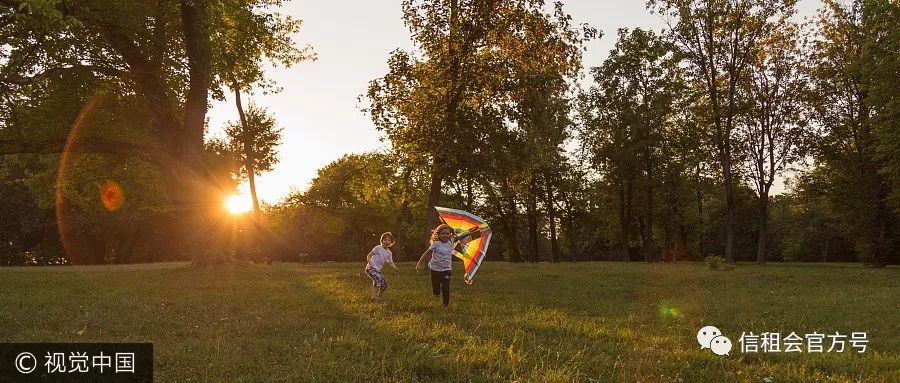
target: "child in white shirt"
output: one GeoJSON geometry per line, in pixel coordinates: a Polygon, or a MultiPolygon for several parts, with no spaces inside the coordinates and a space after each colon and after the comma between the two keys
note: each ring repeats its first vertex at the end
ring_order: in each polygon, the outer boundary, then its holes
{"type": "Polygon", "coordinates": [[[390,249],[394,244],[394,238],[391,232],[382,233],[380,240],[381,244],[377,245],[368,253],[367,257],[366,274],[373,280],[372,289],[372,300],[380,300],[387,287],[387,282],[382,271],[383,265],[386,263],[393,267],[394,269],[399,271],[392,258],[392,253],[390,249]]]}

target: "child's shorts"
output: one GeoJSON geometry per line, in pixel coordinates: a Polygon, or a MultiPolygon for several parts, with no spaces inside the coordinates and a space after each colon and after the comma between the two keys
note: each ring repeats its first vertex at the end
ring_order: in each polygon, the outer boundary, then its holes
{"type": "Polygon", "coordinates": [[[366,273],[373,281],[373,286],[374,286],[384,291],[387,287],[387,282],[382,272],[379,271],[372,268],[366,268],[366,273]]]}

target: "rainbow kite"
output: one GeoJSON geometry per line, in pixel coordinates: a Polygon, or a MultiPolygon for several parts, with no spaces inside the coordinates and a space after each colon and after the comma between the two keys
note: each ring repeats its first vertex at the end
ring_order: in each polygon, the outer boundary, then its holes
{"type": "Polygon", "coordinates": [[[491,230],[487,223],[481,218],[473,214],[463,211],[454,209],[434,206],[442,222],[453,228],[459,240],[453,247],[453,251],[454,255],[463,260],[465,271],[464,279],[467,284],[473,284],[472,280],[481,263],[484,258],[489,245],[492,234],[491,230]]]}

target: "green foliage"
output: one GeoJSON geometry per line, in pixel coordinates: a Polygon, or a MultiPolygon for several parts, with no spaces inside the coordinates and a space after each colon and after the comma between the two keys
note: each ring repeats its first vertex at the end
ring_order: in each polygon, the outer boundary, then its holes
{"type": "Polygon", "coordinates": [[[282,202],[267,209],[265,213],[267,227],[279,238],[272,245],[272,250],[280,257],[294,257],[297,252],[308,254],[311,260],[360,260],[378,241],[380,234],[386,231],[394,232],[397,242],[394,251],[396,259],[411,259],[421,253],[423,243],[415,241],[424,222],[424,215],[410,216],[411,211],[423,211],[424,193],[408,190],[412,173],[403,178],[404,170],[389,156],[377,153],[369,153],[360,155],[347,155],[321,168],[307,191],[294,193],[282,202]],[[402,227],[398,226],[400,222],[406,222],[402,227]]]}
{"type": "Polygon", "coordinates": [[[240,157],[239,148],[222,138],[213,137],[206,140],[205,146],[206,162],[215,184],[219,186],[223,194],[231,194],[235,193],[245,171],[239,159],[240,157]]]}
{"type": "Polygon", "coordinates": [[[895,24],[888,21],[899,12],[886,1],[859,1],[846,4],[827,0],[825,9],[817,19],[819,37],[813,51],[814,66],[813,79],[815,90],[820,96],[815,104],[817,121],[823,129],[817,148],[817,159],[825,169],[823,174],[836,206],[847,220],[855,241],[855,247],[860,259],[877,267],[883,267],[890,261],[896,261],[894,250],[900,236],[897,226],[900,219],[897,210],[889,207],[891,192],[890,180],[892,155],[884,156],[879,148],[889,147],[892,138],[888,132],[896,130],[897,118],[892,112],[891,94],[896,94],[896,87],[875,85],[892,79],[889,73],[874,69],[881,60],[890,60],[898,54],[889,51],[895,24]]]}
{"type": "Polygon", "coordinates": [[[676,111],[683,98],[684,86],[681,70],[678,66],[679,58],[670,43],[651,31],[619,29],[617,44],[601,67],[591,68],[595,85],[581,95],[579,112],[582,123],[580,134],[582,149],[589,159],[593,170],[609,183],[610,191],[619,195],[614,205],[618,208],[618,242],[624,259],[632,239],[631,233],[640,219],[642,228],[641,239],[645,246],[645,259],[651,260],[655,203],[655,188],[661,187],[660,164],[676,163],[680,155],[665,149],[681,127],[677,124],[676,111]],[[636,219],[635,197],[643,200],[640,218],[636,219]]]}
{"type": "Polygon", "coordinates": [[[785,234],[776,248],[781,248],[781,255],[786,261],[824,261],[853,262],[859,260],[853,249],[850,219],[840,206],[828,177],[829,168],[822,166],[816,166],[800,176],[794,181],[791,193],[775,201],[773,215],[773,225],[776,231],[781,231],[785,234]]]}
{"type": "Polygon", "coordinates": [[[704,264],[709,268],[714,270],[719,269],[719,267],[725,264],[725,259],[720,256],[716,256],[710,255],[704,258],[704,264]]]}
{"type": "Polygon", "coordinates": [[[740,183],[739,161],[743,156],[741,138],[737,131],[739,121],[743,111],[740,86],[746,78],[753,56],[757,53],[762,39],[770,33],[776,22],[787,20],[794,12],[796,0],[756,0],[736,2],[726,1],[674,0],[650,0],[646,7],[668,19],[670,35],[682,52],[690,88],[699,90],[700,100],[694,107],[699,114],[698,122],[710,146],[704,149],[715,153],[725,192],[727,212],[725,258],[734,261],[737,224],[736,186],[740,183]]]}
{"type": "MultiPolygon", "coordinates": [[[[496,236],[489,257],[536,261],[549,251],[556,260],[628,259],[639,245],[667,260],[700,259],[705,253],[725,254],[727,259],[752,260],[754,235],[770,234],[761,250],[766,259],[862,261],[878,266],[896,262],[900,234],[898,65],[900,6],[888,0],[825,1],[812,47],[804,45],[803,28],[789,22],[796,1],[756,0],[745,2],[677,0],[653,0],[647,6],[674,22],[665,33],[622,29],[607,62],[592,71],[594,86],[573,102],[585,41],[597,37],[596,29],[575,25],[560,3],[548,8],[543,1],[502,2],[406,0],[400,8],[416,49],[391,53],[386,74],[368,83],[365,110],[391,145],[391,154],[348,155],[323,168],[311,187],[269,208],[250,231],[278,233],[263,239],[269,252],[288,258],[304,252],[317,259],[355,259],[373,245],[378,234],[389,230],[398,234],[397,258],[415,258],[421,251],[429,207],[436,202],[470,210],[490,221],[496,236]],[[768,199],[768,191],[776,177],[801,157],[816,164],[800,173],[788,194],[768,199]],[[584,156],[570,156],[565,150],[578,133],[584,156]],[[813,153],[804,152],[809,133],[815,135],[813,153]]],[[[282,0],[219,0],[207,2],[88,1],[26,0],[0,3],[0,196],[10,201],[2,210],[2,263],[49,263],[72,250],[94,263],[181,258],[187,254],[165,246],[181,231],[175,226],[197,206],[212,207],[243,178],[272,168],[281,136],[271,115],[251,104],[246,125],[230,124],[231,142],[208,140],[202,160],[178,155],[199,150],[206,94],[223,99],[225,92],[279,91],[263,70],[267,63],[285,67],[316,58],[309,47],[297,47],[293,40],[302,23],[279,12],[282,0]],[[100,193],[112,181],[125,192],[120,207],[110,212],[100,193]],[[208,196],[186,186],[196,178],[214,185],[208,196]],[[192,22],[183,11],[197,11],[201,20],[192,22]],[[57,232],[77,241],[60,243],[57,232]],[[200,36],[185,34],[199,26],[200,36]]],[[[217,222],[211,207],[197,222],[217,222]]]]}
{"type": "Polygon", "coordinates": [[[279,162],[277,147],[281,144],[283,128],[277,128],[275,118],[264,109],[251,103],[246,113],[246,126],[239,121],[231,122],[225,127],[225,132],[231,152],[235,154],[235,160],[239,166],[241,177],[247,177],[249,173],[258,174],[272,170],[273,166],[279,162]]]}
{"type": "MultiPolygon", "coordinates": [[[[0,97],[0,153],[6,162],[9,154],[38,154],[25,180],[36,206],[45,211],[54,207],[65,217],[58,217],[60,233],[78,243],[63,239],[67,252],[83,253],[88,262],[155,260],[183,256],[182,250],[200,241],[183,240],[190,235],[205,235],[204,241],[215,241],[205,233],[213,224],[222,190],[233,189],[228,154],[215,145],[203,154],[203,126],[210,87],[217,91],[224,83],[239,90],[257,86],[274,91],[274,84],[266,79],[262,69],[268,59],[286,67],[313,57],[308,48],[296,49],[292,39],[301,22],[277,13],[283,2],[230,0],[202,2],[88,0],[84,1],[27,0],[3,2],[0,6],[0,97]],[[111,181],[124,190],[124,201],[115,212],[105,211],[98,202],[99,188],[111,181]],[[58,157],[65,144],[69,154],[58,157]]],[[[253,169],[269,169],[274,162],[272,152],[252,160],[253,169]]]]}
{"type": "Polygon", "coordinates": [[[900,156],[896,155],[900,152],[900,102],[897,95],[900,84],[900,74],[896,69],[900,64],[900,31],[897,27],[900,23],[900,3],[882,0],[869,0],[862,3],[867,10],[863,15],[867,33],[861,59],[862,71],[865,76],[872,79],[868,90],[873,110],[873,122],[876,137],[875,154],[874,159],[880,163],[879,173],[890,182],[890,191],[887,196],[896,213],[900,214],[900,156]]]}
{"type": "Polygon", "coordinates": [[[571,24],[571,18],[558,3],[552,13],[546,13],[540,1],[510,2],[462,1],[458,2],[416,1],[403,2],[403,18],[417,47],[414,52],[394,51],[388,61],[388,73],[370,83],[364,98],[368,103],[365,108],[377,128],[384,132],[401,165],[430,176],[424,183],[430,186],[427,203],[417,206],[416,215],[429,215],[431,206],[439,201],[450,201],[492,220],[498,230],[496,243],[519,259],[519,207],[525,205],[531,259],[537,259],[539,221],[547,220],[555,223],[558,218],[549,219],[553,210],[547,196],[566,194],[557,175],[567,166],[562,154],[562,146],[571,133],[569,93],[581,64],[582,42],[597,36],[597,31],[584,25],[580,31],[571,24]]]}
{"type": "Polygon", "coordinates": [[[42,209],[37,206],[24,181],[28,170],[21,162],[8,158],[0,167],[0,198],[3,202],[0,206],[0,233],[4,233],[4,239],[0,243],[0,265],[20,265],[32,261],[36,263],[47,263],[52,255],[41,252],[35,255],[33,250],[40,244],[48,239],[55,238],[56,230],[52,217],[53,213],[52,209],[42,209]],[[29,251],[33,255],[27,260],[29,251]]]}
{"type": "MultiPolygon", "coordinates": [[[[146,129],[148,117],[137,96],[124,94],[119,84],[107,82],[88,73],[78,72],[26,89],[30,102],[15,105],[2,123],[0,139],[17,141],[21,144],[68,141],[69,151],[65,154],[27,154],[5,155],[2,162],[12,171],[0,178],[8,185],[16,185],[12,190],[27,191],[27,199],[16,202],[33,210],[30,214],[13,215],[8,218],[19,223],[6,234],[11,238],[15,250],[9,255],[16,265],[27,261],[21,257],[27,255],[33,262],[44,264],[58,258],[80,263],[129,262],[167,257],[154,244],[161,232],[156,226],[173,210],[162,186],[160,171],[145,155],[157,149],[156,141],[146,129]],[[100,190],[108,182],[113,182],[125,192],[121,205],[114,211],[107,210],[102,204],[100,190]],[[96,154],[80,147],[94,142],[113,142],[96,154]],[[141,147],[143,152],[125,153],[116,150],[115,146],[141,147]],[[61,229],[71,240],[68,254],[59,239],[61,229]]],[[[62,148],[40,148],[52,153],[62,148]]]]}
{"type": "Polygon", "coordinates": [[[288,68],[304,60],[315,60],[316,56],[309,45],[299,49],[293,39],[299,32],[302,21],[276,11],[285,3],[280,0],[273,1],[263,0],[219,0],[210,3],[211,23],[210,28],[213,56],[213,68],[215,81],[219,86],[214,88],[216,98],[223,99],[222,86],[229,88],[233,91],[249,91],[254,86],[259,86],[265,91],[279,91],[277,84],[265,77],[263,64],[267,62],[273,65],[288,68]]]}

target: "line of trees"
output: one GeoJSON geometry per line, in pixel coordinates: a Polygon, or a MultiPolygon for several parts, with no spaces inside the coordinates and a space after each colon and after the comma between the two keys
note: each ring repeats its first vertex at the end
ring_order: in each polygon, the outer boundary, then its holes
{"type": "Polygon", "coordinates": [[[218,213],[222,194],[274,164],[279,135],[272,116],[253,106],[245,113],[241,98],[256,86],[277,90],[261,70],[264,59],[287,65],[315,57],[289,42],[300,23],[275,12],[281,2],[244,0],[131,2],[127,3],[0,0],[0,55],[0,157],[0,197],[10,202],[0,208],[0,264],[129,262],[192,258],[199,265],[233,251],[239,231],[254,239],[251,251],[288,260],[304,253],[312,259],[357,260],[388,229],[398,237],[397,257],[411,259],[423,249],[428,230],[436,225],[435,205],[459,207],[487,218],[496,233],[488,257],[513,261],[613,260],[676,261],[719,255],[729,260],[863,261],[878,267],[900,262],[900,105],[896,101],[900,86],[900,5],[888,0],[825,1],[812,23],[796,20],[794,0],[650,0],[647,7],[668,22],[665,30],[620,29],[606,62],[588,70],[589,86],[579,86],[584,43],[601,35],[588,24],[576,24],[560,2],[481,0],[403,0],[403,19],[417,48],[391,52],[386,74],[371,81],[360,99],[364,110],[391,145],[386,152],[348,154],[321,169],[308,190],[294,192],[276,205],[256,207],[252,225],[242,225],[218,213]],[[229,127],[230,140],[202,140],[206,99],[234,93],[239,119],[229,127]],[[790,180],[787,193],[771,196],[778,179],[790,180]],[[103,198],[124,201],[115,210],[103,198]]]}
{"type": "Polygon", "coordinates": [[[280,236],[295,236],[303,251],[321,259],[356,259],[382,230],[398,233],[400,255],[411,258],[424,246],[424,231],[435,225],[434,204],[467,209],[489,220],[496,234],[489,256],[513,261],[608,260],[678,261],[714,255],[734,260],[862,261],[878,267],[898,262],[897,145],[897,74],[899,5],[885,0],[826,1],[813,21],[797,20],[794,0],[650,0],[647,8],[668,22],[665,30],[620,29],[615,47],[601,66],[589,69],[590,86],[577,88],[583,43],[599,34],[587,25],[575,26],[560,3],[549,10],[541,1],[408,1],[403,2],[404,20],[418,49],[392,52],[385,75],[372,81],[363,97],[365,111],[392,146],[388,152],[348,155],[323,168],[307,192],[296,192],[272,210],[280,217],[280,236]],[[788,191],[772,197],[773,186],[786,179],[788,191]]]}

